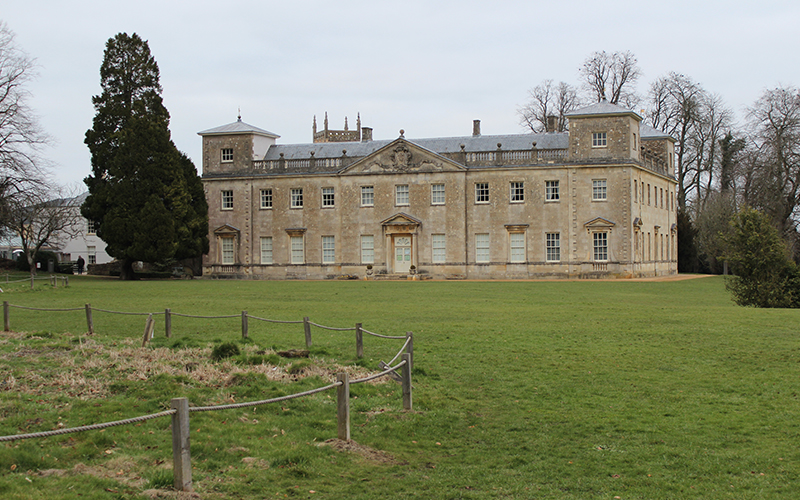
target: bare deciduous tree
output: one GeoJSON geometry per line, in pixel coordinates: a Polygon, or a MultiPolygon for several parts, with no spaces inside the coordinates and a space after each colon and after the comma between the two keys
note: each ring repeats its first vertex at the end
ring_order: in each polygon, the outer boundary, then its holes
{"type": "Polygon", "coordinates": [[[576,90],[570,85],[562,81],[556,85],[552,80],[548,79],[529,90],[529,101],[523,106],[518,109],[521,125],[535,133],[546,132],[562,132],[567,130],[566,114],[580,106],[576,90]],[[555,123],[548,125],[549,117],[554,117],[555,123]]]}
{"type": "Polygon", "coordinates": [[[625,106],[631,109],[635,108],[640,100],[633,87],[641,74],[635,55],[629,51],[609,53],[601,51],[592,54],[587,58],[580,70],[587,90],[592,99],[598,102],[606,99],[611,103],[625,106]]]}
{"type": "MultiPolygon", "coordinates": [[[[14,35],[5,23],[0,20],[0,204],[9,199],[41,183],[45,176],[42,166],[43,162],[39,154],[48,139],[39,126],[38,121],[27,103],[29,95],[25,87],[33,76],[34,62],[15,44],[14,35]]],[[[0,209],[0,216],[6,211],[0,209]]]]}

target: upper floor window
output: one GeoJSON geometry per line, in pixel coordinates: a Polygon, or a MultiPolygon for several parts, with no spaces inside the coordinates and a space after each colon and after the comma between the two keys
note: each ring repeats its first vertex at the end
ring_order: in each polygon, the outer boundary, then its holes
{"type": "Polygon", "coordinates": [[[441,205],[445,204],[445,184],[433,184],[431,187],[431,203],[434,205],[441,205]]]}
{"type": "Polygon", "coordinates": [[[87,219],[87,233],[88,235],[92,235],[96,234],[98,225],[96,221],[90,220],[87,219]]]}
{"type": "Polygon", "coordinates": [[[221,161],[224,162],[232,162],[234,158],[233,157],[233,148],[222,148],[221,151],[221,161]]]}
{"type": "Polygon", "coordinates": [[[221,190],[221,210],[233,210],[234,206],[233,190],[221,190]]]}
{"type": "Polygon", "coordinates": [[[476,203],[489,203],[489,183],[476,183],[475,186],[476,199],[476,203]]]}
{"type": "Polygon", "coordinates": [[[594,132],[592,135],[592,147],[594,148],[607,147],[607,132],[594,132]]]}
{"type": "Polygon", "coordinates": [[[510,182],[510,201],[518,203],[524,202],[524,182],[510,182]]]}
{"type": "Polygon", "coordinates": [[[260,208],[265,209],[271,209],[273,206],[273,192],[271,188],[260,189],[260,208]]]}
{"type": "Polygon", "coordinates": [[[401,205],[409,205],[409,185],[396,185],[396,205],[400,206],[401,205]]]}
{"type": "Polygon", "coordinates": [[[634,202],[638,202],[638,184],[637,180],[634,180],[634,186],[633,190],[634,198],[634,202]]]}
{"type": "Polygon", "coordinates": [[[322,208],[329,207],[335,207],[335,192],[333,187],[322,188],[322,208]]]}
{"type": "Polygon", "coordinates": [[[559,180],[553,180],[551,181],[546,181],[546,193],[545,201],[556,201],[560,200],[559,185],[559,180]]]}
{"type": "Polygon", "coordinates": [[[592,180],[592,200],[598,201],[602,201],[607,199],[607,184],[605,179],[598,180],[592,180]]]}
{"type": "Polygon", "coordinates": [[[303,208],[303,188],[292,188],[290,194],[291,192],[291,208],[303,208]]]}
{"type": "Polygon", "coordinates": [[[374,186],[361,186],[361,206],[374,206],[374,186]]]}

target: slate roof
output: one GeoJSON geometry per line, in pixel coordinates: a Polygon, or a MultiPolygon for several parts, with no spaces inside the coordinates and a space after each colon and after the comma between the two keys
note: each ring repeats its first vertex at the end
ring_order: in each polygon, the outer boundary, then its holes
{"type": "Polygon", "coordinates": [[[241,121],[241,116],[236,122],[235,122],[203,131],[197,133],[202,136],[206,135],[221,135],[235,133],[252,133],[273,138],[279,138],[280,136],[271,132],[264,130],[241,121]]]}
{"type": "MultiPolygon", "coordinates": [[[[500,142],[502,150],[521,150],[532,149],[534,141],[537,149],[564,149],[568,147],[568,133],[546,133],[544,134],[524,134],[480,136],[469,136],[441,138],[406,139],[407,141],[439,154],[460,152],[463,143],[466,152],[483,152],[496,151],[500,142]]],[[[337,158],[342,156],[342,151],[346,149],[348,157],[365,157],[386,146],[397,139],[354,142],[317,143],[277,145],[272,145],[265,155],[264,160],[278,160],[282,152],[286,160],[307,158],[312,150],[316,159],[327,158],[337,158]]]]}
{"type": "Polygon", "coordinates": [[[599,102],[570,112],[565,115],[568,117],[576,117],[598,115],[634,115],[641,120],[642,118],[639,114],[629,109],[610,103],[605,99],[599,102]]]}

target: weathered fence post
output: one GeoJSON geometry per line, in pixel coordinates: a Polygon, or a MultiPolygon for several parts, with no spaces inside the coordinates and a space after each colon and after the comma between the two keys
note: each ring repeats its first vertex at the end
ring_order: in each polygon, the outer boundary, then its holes
{"type": "Polygon", "coordinates": [[[4,331],[9,332],[10,330],[10,312],[9,303],[6,301],[3,302],[4,325],[4,331]]]}
{"type": "Polygon", "coordinates": [[[94,334],[93,323],[92,311],[91,304],[87,303],[86,305],[85,303],[85,309],[87,324],[88,334],[94,334]]]}
{"type": "Polygon", "coordinates": [[[362,359],[363,355],[363,340],[362,323],[356,323],[355,332],[356,330],[356,337],[357,357],[362,359]]]}
{"type": "Polygon", "coordinates": [[[403,406],[404,410],[412,410],[413,406],[412,401],[412,392],[411,375],[410,356],[408,353],[402,353],[402,361],[406,362],[402,367],[402,380],[403,406]]]}
{"type": "Polygon", "coordinates": [[[64,279],[64,286],[67,287],[69,286],[69,280],[68,276],[65,276],[64,279]]]}
{"type": "Polygon", "coordinates": [[[304,317],[303,320],[304,329],[306,346],[308,348],[310,348],[312,344],[311,333],[311,326],[309,321],[309,317],[304,317]]]}
{"type": "Polygon", "coordinates": [[[409,360],[410,358],[410,362],[409,365],[410,369],[413,369],[413,334],[411,331],[407,331],[409,332],[406,332],[406,336],[408,343],[406,348],[406,352],[410,355],[409,360]]]}
{"type": "Polygon", "coordinates": [[[247,311],[242,311],[242,338],[247,340],[248,336],[248,316],[247,311]]]}
{"type": "Polygon", "coordinates": [[[175,398],[171,400],[171,408],[177,410],[172,416],[173,471],[174,481],[173,486],[176,490],[189,492],[193,491],[192,480],[190,446],[189,412],[188,398],[175,398]]]}
{"type": "Polygon", "coordinates": [[[342,440],[350,441],[350,408],[349,401],[350,397],[349,384],[349,375],[345,372],[337,373],[337,381],[343,383],[337,387],[337,437],[342,440]]]}
{"type": "Polygon", "coordinates": [[[142,347],[146,347],[150,339],[151,339],[154,328],[154,321],[151,313],[150,315],[149,313],[146,323],[144,331],[142,343],[142,347]]]}
{"type": "Polygon", "coordinates": [[[56,277],[52,275],[48,278],[50,278],[50,285],[54,287],[57,287],[57,282],[55,278],[56,277]]]}
{"type": "Polygon", "coordinates": [[[171,309],[166,307],[165,312],[165,334],[166,338],[170,338],[171,336],[171,309]]]}

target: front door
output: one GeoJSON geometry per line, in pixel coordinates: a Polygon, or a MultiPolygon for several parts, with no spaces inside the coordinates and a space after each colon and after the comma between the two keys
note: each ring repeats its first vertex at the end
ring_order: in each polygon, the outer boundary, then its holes
{"type": "Polygon", "coordinates": [[[394,239],[394,251],[395,255],[394,268],[394,272],[398,274],[405,274],[409,273],[411,264],[411,250],[412,248],[410,236],[396,236],[394,239]]]}

